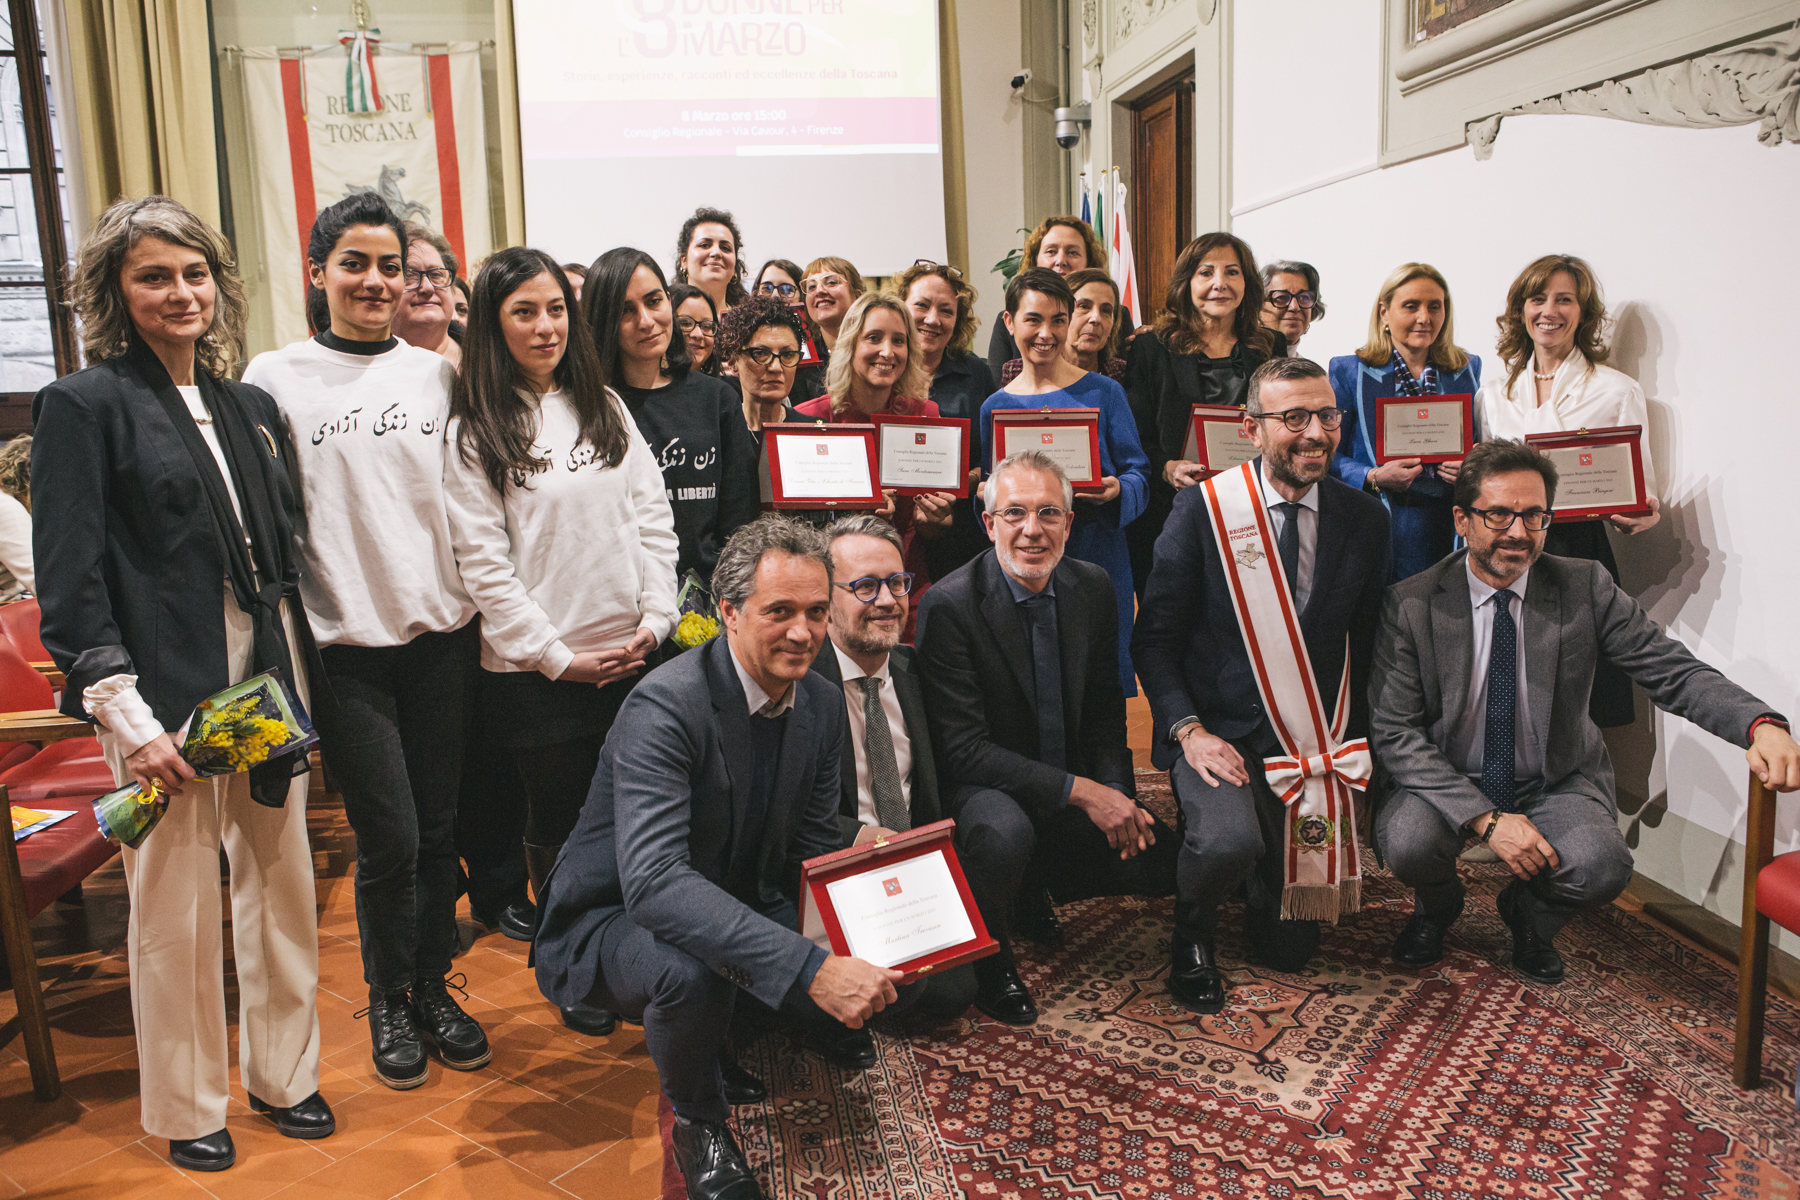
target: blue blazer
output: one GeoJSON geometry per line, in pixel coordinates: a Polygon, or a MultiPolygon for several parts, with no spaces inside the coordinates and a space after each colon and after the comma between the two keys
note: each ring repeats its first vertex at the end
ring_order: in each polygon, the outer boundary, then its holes
{"type": "MultiPolygon", "coordinates": [[[[1354,488],[1362,489],[1367,472],[1375,465],[1374,400],[1398,394],[1394,371],[1387,367],[1372,368],[1355,354],[1331,358],[1328,375],[1336,396],[1337,405],[1344,413],[1338,450],[1331,472],[1354,488]]],[[[1481,360],[1472,354],[1464,368],[1452,373],[1439,372],[1440,394],[1475,393],[1479,392],[1481,360]]],[[[1413,494],[1449,498],[1453,489],[1437,477],[1435,471],[1424,471],[1415,480],[1409,491],[1413,494]]]]}

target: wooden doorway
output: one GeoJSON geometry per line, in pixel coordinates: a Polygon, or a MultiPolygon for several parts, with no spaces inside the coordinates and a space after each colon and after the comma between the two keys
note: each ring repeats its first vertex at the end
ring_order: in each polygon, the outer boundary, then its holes
{"type": "Polygon", "coordinates": [[[1193,120],[1195,75],[1191,69],[1165,83],[1133,104],[1130,215],[1141,306],[1140,323],[1148,323],[1164,306],[1164,296],[1178,253],[1193,238],[1194,144],[1193,120]]]}

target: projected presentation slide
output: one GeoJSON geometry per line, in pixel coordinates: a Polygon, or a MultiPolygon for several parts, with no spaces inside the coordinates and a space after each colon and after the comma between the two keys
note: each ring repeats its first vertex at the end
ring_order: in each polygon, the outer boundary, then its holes
{"type": "Polygon", "coordinates": [[[737,213],[751,270],[765,258],[843,254],[869,274],[884,274],[944,250],[936,0],[516,0],[514,11],[528,231],[533,243],[578,256],[619,244],[635,244],[665,260],[680,220],[698,204],[725,208],[737,213]],[[800,211],[808,178],[856,179],[858,204],[800,211]]]}

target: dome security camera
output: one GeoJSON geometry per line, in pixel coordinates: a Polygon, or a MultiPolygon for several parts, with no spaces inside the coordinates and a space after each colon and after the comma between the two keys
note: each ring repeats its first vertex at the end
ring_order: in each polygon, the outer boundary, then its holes
{"type": "Polygon", "coordinates": [[[1053,109],[1054,137],[1058,147],[1066,150],[1074,148],[1079,142],[1083,130],[1091,125],[1091,105],[1085,102],[1077,105],[1053,109]]]}

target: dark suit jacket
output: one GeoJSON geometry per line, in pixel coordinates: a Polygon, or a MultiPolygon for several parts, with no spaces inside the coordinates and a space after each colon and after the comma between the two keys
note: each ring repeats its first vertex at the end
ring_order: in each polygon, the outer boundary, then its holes
{"type": "Polygon", "coordinates": [[[653,670],[627,698],[608,736],[587,801],[548,881],[534,950],[537,981],[543,994],[565,1007],[584,999],[593,987],[598,958],[593,941],[610,920],[628,919],[777,1009],[806,964],[815,946],[790,927],[803,860],[842,848],[836,817],[845,714],[841,691],[811,672],[799,681],[781,747],[776,786],[758,845],[736,835],[747,823],[754,765],[748,709],[725,636],[653,670]]]}
{"type": "MultiPolygon", "coordinates": [[[[920,607],[917,663],[942,789],[954,807],[970,788],[993,788],[1007,793],[1033,818],[1047,816],[1062,806],[1066,772],[1040,762],[1030,634],[992,549],[933,585],[920,607]]],[[[1098,566],[1065,557],[1053,574],[1061,652],[1067,772],[1135,794],[1133,767],[1126,734],[1124,697],[1118,678],[1117,597],[1110,577],[1098,566]]]]}
{"type": "MultiPolygon", "coordinates": [[[[1543,732],[1545,792],[1589,795],[1616,813],[1613,772],[1601,734],[1587,714],[1596,663],[1603,656],[1637,681],[1657,705],[1734,744],[1747,747],[1750,723],[1772,710],[1663,633],[1597,562],[1545,555],[1531,568],[1522,609],[1530,728],[1543,732]]],[[[1494,807],[1444,754],[1450,730],[1471,684],[1474,618],[1462,551],[1387,590],[1370,689],[1372,747],[1387,779],[1433,805],[1455,826],[1464,824],[1494,807]]]]}
{"type": "MultiPolygon", "coordinates": [[[[133,360],[140,351],[86,368],[43,387],[33,403],[32,487],[35,561],[45,647],[67,678],[61,710],[86,720],[82,689],[118,672],[138,675],[137,688],[161,725],[172,731],[186,721],[199,701],[229,684],[224,618],[227,566],[199,470],[149,380],[133,360]]],[[[257,388],[226,379],[211,386],[213,395],[242,408],[282,467],[270,474],[269,505],[289,537],[300,510],[292,488],[286,427],[272,398],[257,388]]],[[[291,607],[295,621],[305,621],[297,600],[291,607]]]]}
{"type": "MultiPolygon", "coordinates": [[[[904,719],[912,756],[910,808],[913,829],[932,823],[942,818],[935,758],[933,754],[926,715],[924,694],[916,671],[913,646],[897,645],[889,654],[890,679],[904,719]]],[[[841,759],[842,789],[838,815],[845,846],[853,842],[860,829],[855,746],[847,728],[841,759]]],[[[843,681],[837,655],[828,639],[813,663],[813,671],[826,678],[843,698],[843,681]]]]}
{"type": "MultiPolygon", "coordinates": [[[[1172,513],[1155,545],[1155,558],[1137,618],[1131,652],[1155,722],[1153,761],[1161,770],[1172,766],[1180,749],[1167,735],[1172,722],[1197,715],[1208,731],[1230,740],[1242,740],[1262,730],[1271,744],[1274,740],[1231,599],[1203,492],[1197,485],[1177,493],[1172,513]]],[[[1390,554],[1387,513],[1380,502],[1328,477],[1321,480],[1313,585],[1301,620],[1302,634],[1328,713],[1340,687],[1348,635],[1351,677],[1349,736],[1362,736],[1367,728],[1366,689],[1390,554]]]]}

